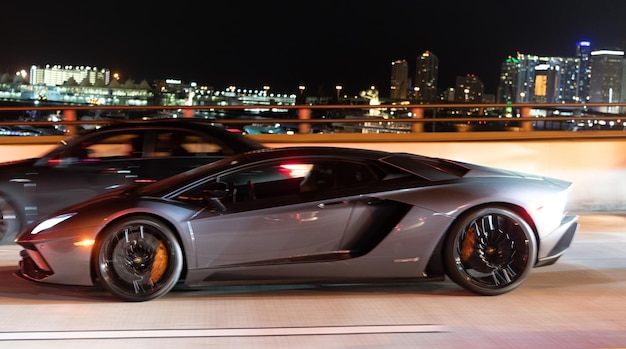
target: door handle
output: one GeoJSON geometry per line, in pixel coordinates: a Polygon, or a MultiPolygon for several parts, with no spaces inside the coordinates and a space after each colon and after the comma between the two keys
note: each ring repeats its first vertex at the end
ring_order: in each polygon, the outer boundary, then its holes
{"type": "Polygon", "coordinates": [[[325,203],[321,203],[317,204],[317,207],[321,209],[325,208],[327,206],[340,205],[344,205],[348,203],[348,201],[346,200],[340,200],[336,201],[333,201],[325,203]]]}

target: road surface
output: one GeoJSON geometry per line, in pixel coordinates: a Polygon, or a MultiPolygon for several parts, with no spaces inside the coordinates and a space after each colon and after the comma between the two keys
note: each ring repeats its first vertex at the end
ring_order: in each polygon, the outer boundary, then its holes
{"type": "Polygon", "coordinates": [[[118,302],[103,292],[87,288],[54,287],[26,282],[14,276],[19,258],[19,248],[15,246],[0,246],[0,347],[13,349],[30,348],[96,349],[103,348],[299,348],[455,348],[626,348],[626,215],[581,215],[580,229],[571,247],[555,265],[535,269],[521,287],[505,295],[491,297],[474,295],[447,281],[429,283],[364,286],[318,286],[228,287],[192,291],[176,290],[159,299],[140,303],[118,302]]]}

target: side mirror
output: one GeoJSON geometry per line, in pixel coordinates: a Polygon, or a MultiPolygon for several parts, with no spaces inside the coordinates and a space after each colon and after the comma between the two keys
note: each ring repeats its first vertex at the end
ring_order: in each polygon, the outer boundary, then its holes
{"type": "Polygon", "coordinates": [[[223,212],[227,210],[226,206],[223,204],[221,200],[228,197],[230,193],[230,187],[227,183],[223,182],[215,182],[207,185],[203,190],[203,195],[206,200],[214,205],[218,210],[223,212]]]}
{"type": "Polygon", "coordinates": [[[214,182],[209,184],[203,189],[203,193],[205,197],[212,199],[214,198],[221,199],[228,197],[230,193],[230,187],[228,183],[222,182],[214,182]]]}

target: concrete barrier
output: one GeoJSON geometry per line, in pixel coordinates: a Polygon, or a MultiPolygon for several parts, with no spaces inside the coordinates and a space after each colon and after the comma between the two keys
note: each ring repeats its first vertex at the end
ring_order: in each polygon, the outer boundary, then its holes
{"type": "MultiPolygon", "coordinates": [[[[265,144],[271,147],[279,147],[297,145],[318,145],[339,146],[405,152],[457,160],[564,179],[574,182],[568,207],[570,211],[583,213],[588,212],[619,213],[626,212],[626,137],[566,139],[504,139],[471,141],[447,140],[393,141],[391,137],[385,141],[373,141],[364,136],[362,141],[357,137],[335,143],[332,137],[325,138],[323,142],[314,141],[310,138],[289,142],[290,138],[282,138],[278,141],[272,141],[272,137],[257,137],[265,144]]],[[[22,144],[0,144],[0,161],[6,161],[39,156],[53,147],[56,143],[22,144]]]]}

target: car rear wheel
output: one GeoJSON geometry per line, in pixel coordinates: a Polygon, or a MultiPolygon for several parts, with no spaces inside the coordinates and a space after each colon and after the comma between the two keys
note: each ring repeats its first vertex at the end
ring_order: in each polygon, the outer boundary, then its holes
{"type": "Polygon", "coordinates": [[[3,245],[7,244],[12,243],[20,229],[20,222],[17,211],[10,201],[4,197],[0,197],[0,244],[3,245]]]}
{"type": "Polygon", "coordinates": [[[447,273],[451,280],[466,289],[481,295],[499,295],[510,291],[518,287],[525,280],[533,266],[537,252],[536,241],[531,228],[525,220],[513,211],[502,207],[486,207],[471,212],[454,223],[446,239],[444,254],[444,263],[446,267],[447,273]]]}
{"type": "Polygon", "coordinates": [[[183,267],[183,257],[182,250],[174,233],[161,222],[150,217],[131,217],[115,223],[104,231],[96,246],[94,259],[96,276],[100,284],[115,296],[126,301],[145,301],[157,298],[169,292],[177,283],[183,267]]]}

